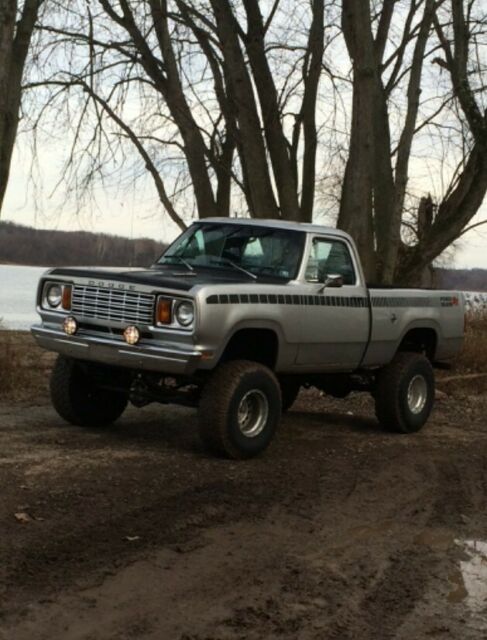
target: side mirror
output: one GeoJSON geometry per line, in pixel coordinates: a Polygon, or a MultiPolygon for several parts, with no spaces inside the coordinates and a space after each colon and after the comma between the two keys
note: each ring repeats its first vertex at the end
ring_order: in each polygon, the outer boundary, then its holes
{"type": "Polygon", "coordinates": [[[342,275],[336,274],[327,274],[324,280],[323,284],[323,288],[331,287],[332,288],[341,288],[344,284],[344,279],[342,275]]]}
{"type": "Polygon", "coordinates": [[[342,275],[336,274],[327,274],[324,279],[322,286],[319,290],[319,293],[323,293],[326,288],[341,288],[344,283],[344,279],[342,275]]]}

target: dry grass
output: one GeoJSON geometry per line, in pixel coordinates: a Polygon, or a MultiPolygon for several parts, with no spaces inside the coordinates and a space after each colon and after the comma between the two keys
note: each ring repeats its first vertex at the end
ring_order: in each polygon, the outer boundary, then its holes
{"type": "Polygon", "coordinates": [[[487,373],[487,313],[473,313],[468,316],[464,347],[463,351],[459,359],[457,368],[463,372],[468,373],[487,373]]]}
{"type": "Polygon", "coordinates": [[[29,333],[24,332],[0,330],[0,399],[30,399],[34,400],[46,395],[49,370],[53,360],[53,356],[37,347],[29,333]]]}
{"type": "Polygon", "coordinates": [[[450,395],[473,398],[477,395],[487,393],[487,313],[472,313],[468,315],[463,352],[454,363],[451,371],[438,372],[437,380],[440,390],[444,391],[450,395]]]}
{"type": "Polygon", "coordinates": [[[10,397],[17,388],[25,382],[26,371],[20,366],[19,354],[13,339],[11,332],[3,331],[0,335],[0,395],[10,397]]]}

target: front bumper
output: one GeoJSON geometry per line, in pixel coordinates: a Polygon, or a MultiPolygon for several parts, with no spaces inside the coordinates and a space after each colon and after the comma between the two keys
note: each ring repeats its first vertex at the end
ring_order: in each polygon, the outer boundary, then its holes
{"type": "Polygon", "coordinates": [[[165,346],[150,345],[142,343],[135,346],[130,346],[123,342],[113,339],[89,335],[82,335],[68,336],[61,330],[35,325],[31,331],[37,343],[43,348],[75,359],[99,362],[105,364],[139,370],[155,371],[171,375],[192,375],[198,367],[202,354],[196,350],[181,348],[173,344],[165,346]]]}

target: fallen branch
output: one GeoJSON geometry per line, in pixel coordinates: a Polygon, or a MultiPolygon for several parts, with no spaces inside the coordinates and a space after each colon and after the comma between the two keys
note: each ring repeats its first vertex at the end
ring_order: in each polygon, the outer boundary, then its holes
{"type": "Polygon", "coordinates": [[[475,374],[465,374],[461,375],[451,376],[444,378],[439,379],[438,382],[440,384],[444,382],[448,382],[460,380],[473,379],[485,377],[487,377],[487,373],[477,373],[475,374]]]}

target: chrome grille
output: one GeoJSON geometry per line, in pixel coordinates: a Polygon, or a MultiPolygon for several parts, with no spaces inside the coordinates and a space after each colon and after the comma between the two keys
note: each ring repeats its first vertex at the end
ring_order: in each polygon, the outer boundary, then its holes
{"type": "Polygon", "coordinates": [[[72,302],[72,311],[77,317],[107,321],[112,321],[118,324],[134,324],[153,325],[155,295],[123,290],[90,286],[75,285],[73,289],[72,302]]]}

